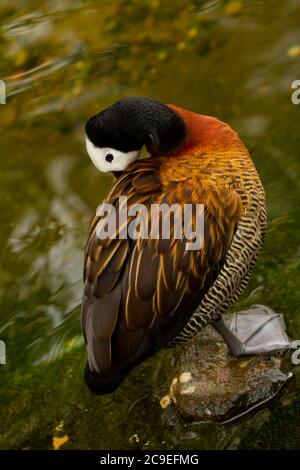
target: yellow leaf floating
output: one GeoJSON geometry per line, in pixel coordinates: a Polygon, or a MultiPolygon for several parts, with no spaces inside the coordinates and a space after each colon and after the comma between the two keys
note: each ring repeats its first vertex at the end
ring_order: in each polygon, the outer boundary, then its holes
{"type": "Polygon", "coordinates": [[[187,44],[185,43],[187,42],[181,42],[177,44],[177,49],[181,51],[186,49],[187,44]]]}
{"type": "Polygon", "coordinates": [[[288,57],[293,58],[300,56],[300,45],[293,45],[295,46],[291,46],[288,50],[287,53],[288,57]]]}
{"type": "Polygon", "coordinates": [[[224,10],[226,15],[233,16],[238,15],[241,11],[243,6],[241,1],[236,0],[232,0],[234,1],[230,1],[225,7],[224,10]]]}
{"type": "Polygon", "coordinates": [[[196,28],[193,28],[189,30],[188,33],[189,38],[195,38],[197,36],[198,32],[196,28]]]}
{"type": "Polygon", "coordinates": [[[61,437],[53,437],[52,441],[53,449],[55,450],[59,450],[61,446],[62,446],[68,442],[69,441],[69,437],[66,435],[65,435],[61,437]]]}
{"type": "Polygon", "coordinates": [[[162,62],[166,60],[167,58],[167,52],[165,51],[160,51],[157,55],[158,60],[162,62]]]}

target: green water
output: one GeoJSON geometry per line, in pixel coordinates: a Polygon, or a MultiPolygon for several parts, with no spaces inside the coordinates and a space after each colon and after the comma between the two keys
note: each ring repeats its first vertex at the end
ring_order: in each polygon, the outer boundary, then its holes
{"type": "Polygon", "coordinates": [[[235,308],[241,308],[256,303],[263,303],[284,314],[289,334],[295,339],[300,338],[299,237],[300,106],[291,103],[291,82],[300,78],[300,0],[208,1],[199,0],[175,2],[171,0],[89,1],[34,1],[2,0],[0,7],[0,75],[7,83],[7,103],[0,106],[0,201],[1,223],[0,237],[1,257],[0,280],[0,337],[7,345],[7,365],[0,365],[0,449],[51,449],[53,437],[69,436],[64,449],[127,449],[300,448],[300,389],[299,368],[294,367],[295,378],[282,397],[260,412],[229,425],[184,423],[170,406],[163,411],[158,400],[167,392],[178,351],[162,351],[134,370],[117,392],[110,396],[95,397],[91,395],[83,383],[82,374],[85,361],[85,349],[81,338],[79,318],[82,283],[82,257],[89,219],[111,184],[111,177],[97,173],[86,155],[83,143],[83,124],[88,117],[124,95],[137,94],[151,97],[205,114],[212,114],[228,122],[239,132],[252,154],[266,189],[269,219],[268,238],[247,290],[235,308]]]}

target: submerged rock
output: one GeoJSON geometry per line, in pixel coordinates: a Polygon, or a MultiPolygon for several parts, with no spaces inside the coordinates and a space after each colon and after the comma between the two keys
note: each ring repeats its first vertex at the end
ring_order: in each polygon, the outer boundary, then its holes
{"type": "MultiPolygon", "coordinates": [[[[212,327],[208,327],[186,346],[179,359],[176,367],[177,371],[170,388],[170,393],[161,398],[161,405],[163,409],[173,402],[180,414],[185,418],[197,421],[208,421],[227,422],[239,417],[271,400],[281,391],[292,375],[288,370],[290,362],[287,358],[287,354],[283,352],[277,352],[266,355],[256,355],[237,358],[230,355],[226,346],[218,334],[212,327]]],[[[232,317],[228,317],[228,321],[231,321],[232,317]]]]}

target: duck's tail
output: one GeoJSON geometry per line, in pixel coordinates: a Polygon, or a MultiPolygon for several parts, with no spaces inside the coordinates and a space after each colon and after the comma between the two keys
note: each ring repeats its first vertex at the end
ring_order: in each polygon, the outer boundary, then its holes
{"type": "Polygon", "coordinates": [[[84,378],[87,385],[92,392],[97,395],[102,395],[111,393],[115,391],[121,384],[125,378],[128,372],[119,373],[109,376],[103,376],[97,373],[90,370],[88,363],[87,362],[84,373],[84,378]]]}

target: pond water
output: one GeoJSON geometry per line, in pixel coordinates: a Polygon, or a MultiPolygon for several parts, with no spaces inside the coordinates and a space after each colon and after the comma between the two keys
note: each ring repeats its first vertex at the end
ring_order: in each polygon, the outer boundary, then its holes
{"type": "Polygon", "coordinates": [[[300,107],[291,102],[291,83],[300,77],[300,0],[237,1],[169,0],[60,1],[2,0],[0,8],[0,76],[7,85],[7,104],[0,104],[0,209],[1,213],[0,336],[7,348],[6,365],[0,365],[0,449],[52,449],[56,441],[52,438],[65,438],[64,449],[177,449],[300,448],[300,390],[299,368],[293,367],[294,378],[285,393],[270,406],[229,425],[184,423],[171,407],[162,410],[159,401],[168,389],[176,356],[180,351],[162,351],[134,370],[117,392],[110,396],[93,397],[81,378],[86,357],[79,321],[82,286],[82,257],[90,217],[112,183],[112,178],[96,171],[86,154],[83,142],[83,125],[88,117],[125,95],[144,95],[225,120],[237,130],[252,154],[266,190],[269,220],[268,237],[246,292],[235,306],[235,311],[258,302],[284,314],[289,334],[294,339],[300,338],[299,237],[299,164],[300,107]]]}

